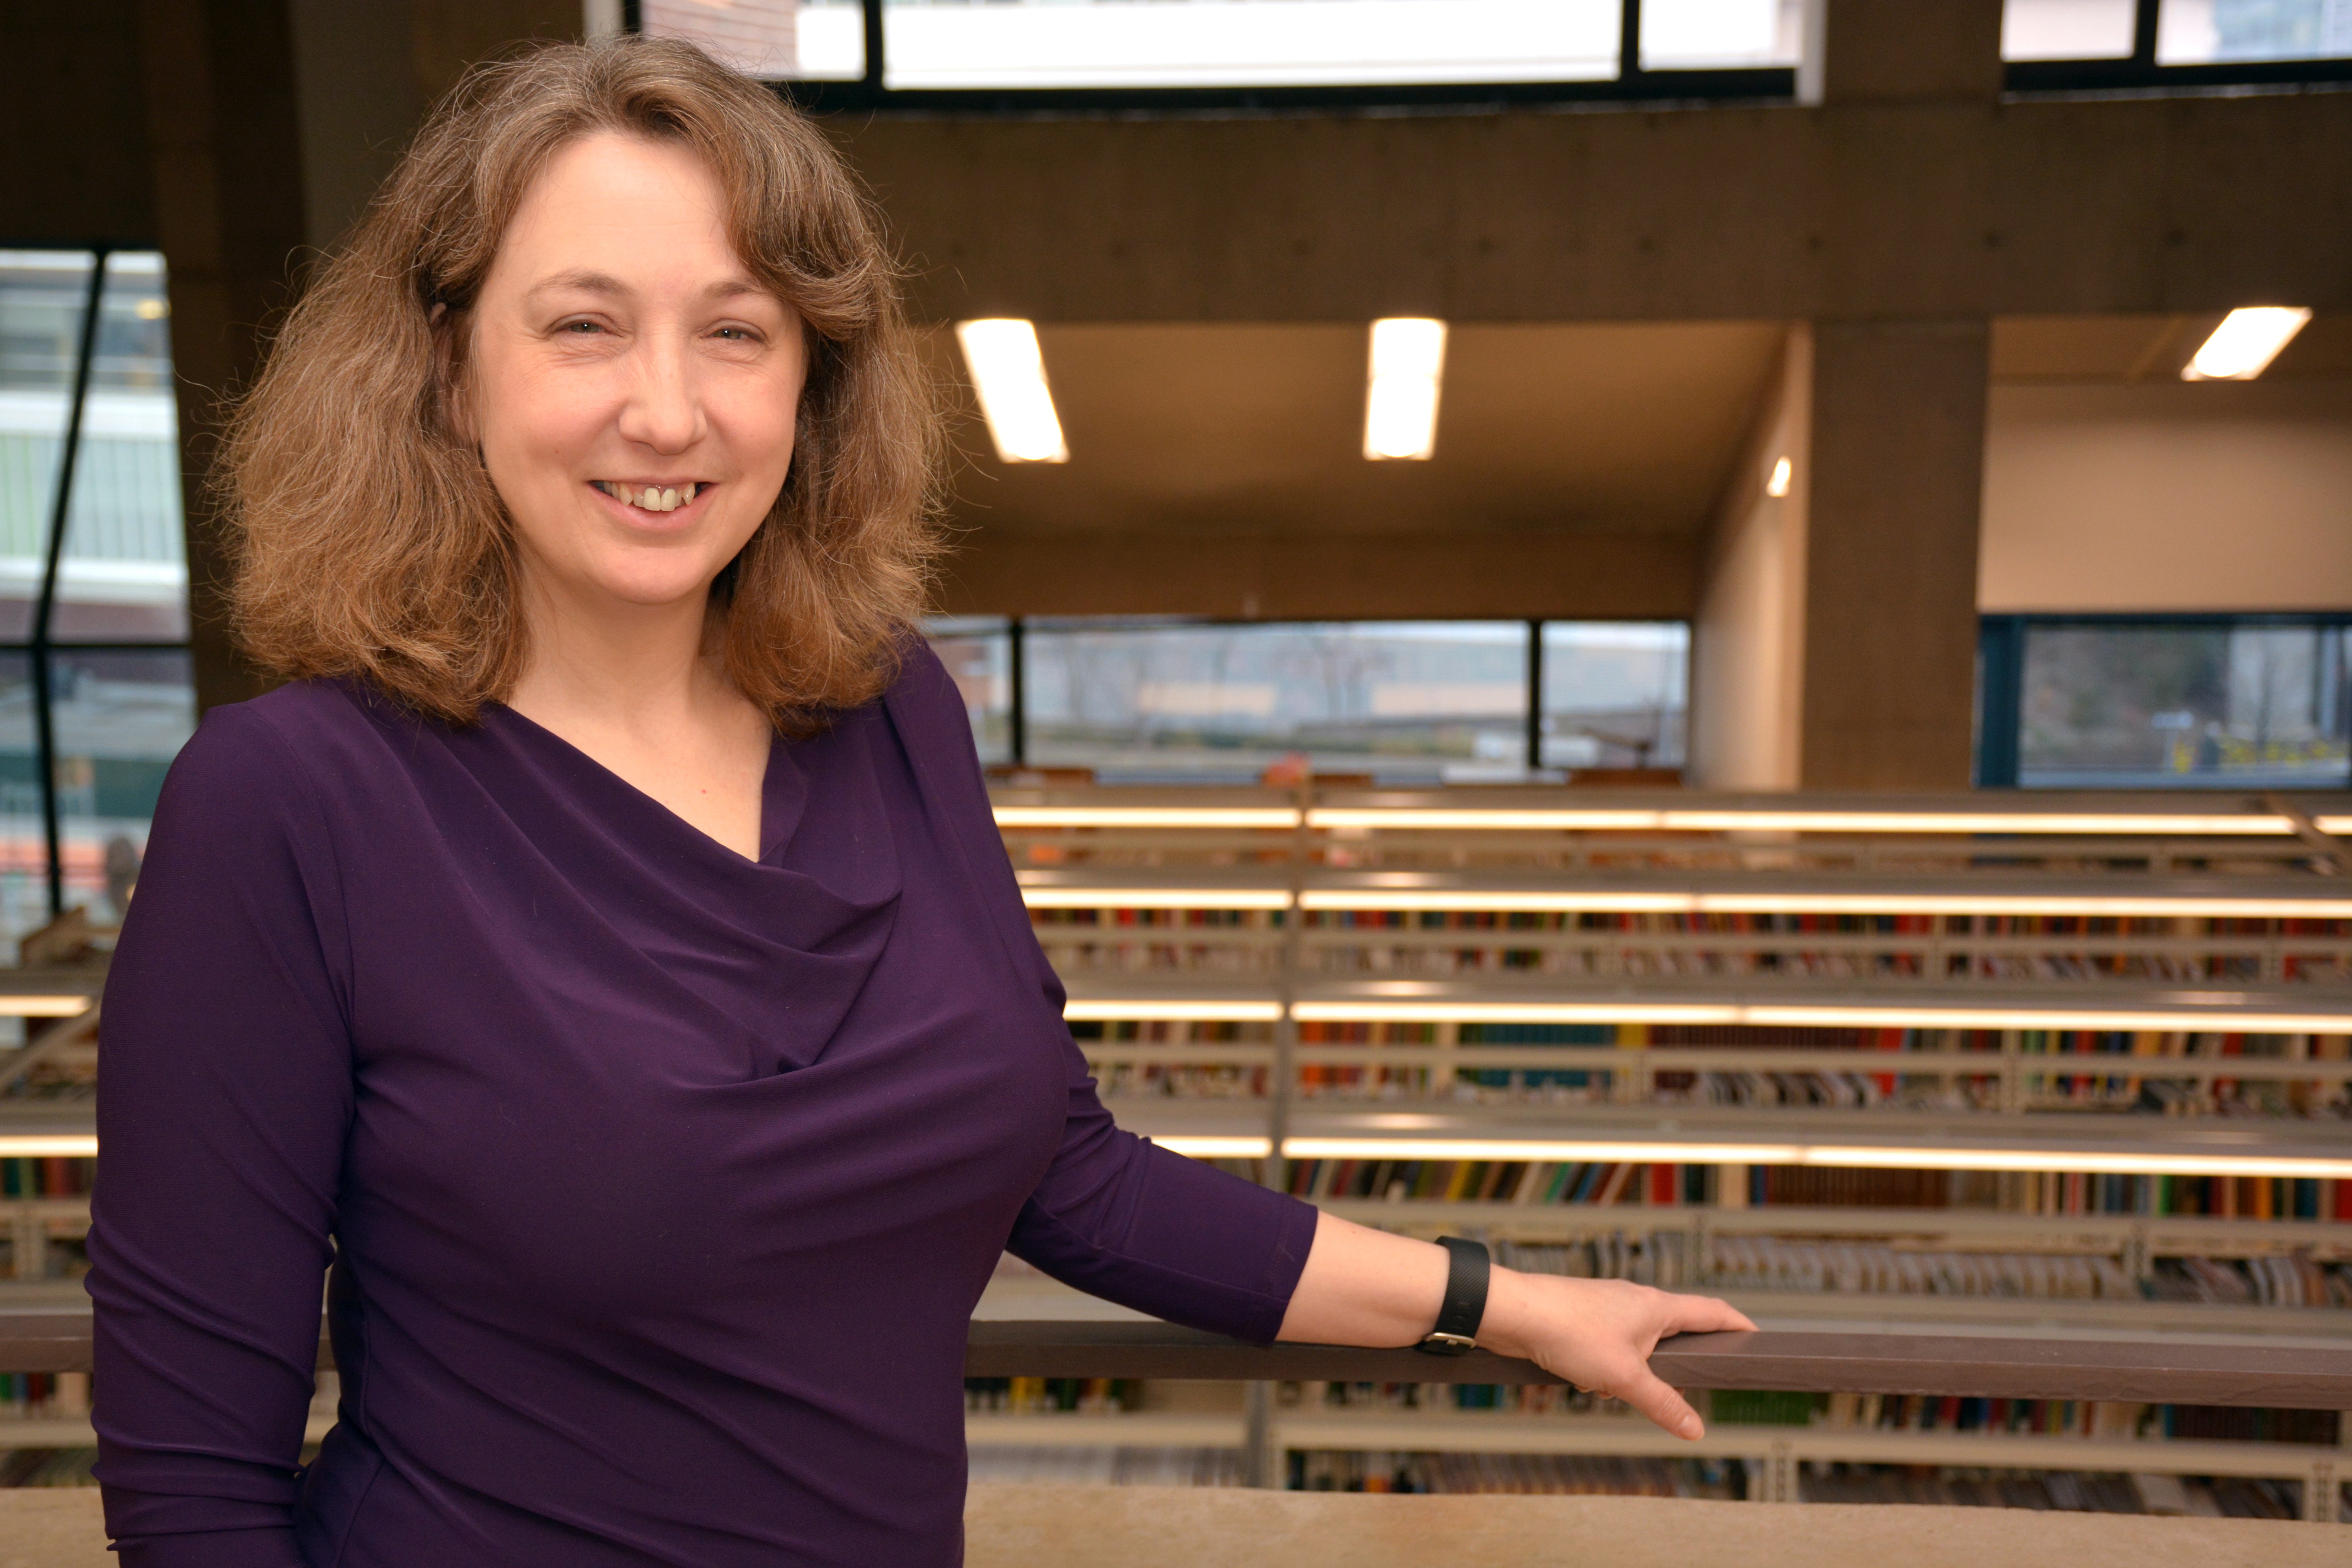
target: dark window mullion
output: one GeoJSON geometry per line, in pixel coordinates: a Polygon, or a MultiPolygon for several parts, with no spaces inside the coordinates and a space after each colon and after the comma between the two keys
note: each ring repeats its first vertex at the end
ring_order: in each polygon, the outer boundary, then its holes
{"type": "Polygon", "coordinates": [[[1619,63],[1619,80],[1623,83],[1632,83],[1639,80],[1643,73],[1640,42],[1641,0],[1622,0],[1619,63]]]}
{"type": "Polygon", "coordinates": [[[93,253],[67,422],[62,443],[45,552],[43,573],[34,611],[30,648],[37,746],[37,764],[43,817],[49,915],[63,914],[61,829],[57,794],[57,751],[53,706],[51,634],[54,602],[68,526],[85,406],[94,359],[109,250],[99,246],[93,253]]]}
{"type": "Polygon", "coordinates": [[[2135,19],[2132,61],[2135,68],[2151,71],[2157,64],[2156,47],[2162,0],[2137,0],[2135,19]]]}

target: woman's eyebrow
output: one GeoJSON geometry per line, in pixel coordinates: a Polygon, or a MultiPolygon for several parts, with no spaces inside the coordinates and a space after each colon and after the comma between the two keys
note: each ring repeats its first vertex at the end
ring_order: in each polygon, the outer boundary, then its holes
{"type": "MultiPolygon", "coordinates": [[[[630,287],[609,275],[588,269],[572,269],[544,277],[526,291],[529,298],[550,292],[572,291],[626,298],[635,292],[630,287]]],[[[747,277],[737,277],[716,281],[701,291],[706,299],[718,300],[754,296],[775,299],[773,290],[747,277]]]]}

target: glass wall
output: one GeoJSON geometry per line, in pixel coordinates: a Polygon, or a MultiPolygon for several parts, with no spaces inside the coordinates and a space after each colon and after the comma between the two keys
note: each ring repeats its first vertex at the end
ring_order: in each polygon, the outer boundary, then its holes
{"type": "Polygon", "coordinates": [[[81,906],[101,925],[118,920],[136,876],[163,773],[194,727],[181,471],[163,261],[153,252],[0,252],[0,945],[11,945],[59,909],[81,906]]]}
{"type": "Polygon", "coordinates": [[[636,24],[645,33],[690,39],[746,71],[771,79],[859,83],[851,92],[1127,93],[1420,92],[1429,89],[1588,85],[1580,91],[1640,95],[1645,72],[1676,73],[1670,96],[1787,94],[1801,48],[1804,0],[873,0],[880,55],[867,60],[866,5],[848,0],[642,0],[636,24]]]}
{"type": "Polygon", "coordinates": [[[2352,57],[2352,0],[2162,0],[2156,42],[2157,61],[2163,66],[2352,57]]]}
{"type": "Polygon", "coordinates": [[[1541,764],[1548,768],[1678,768],[1685,761],[1689,644],[1688,626],[1680,622],[1542,622],[1541,764]]]}
{"type": "Polygon", "coordinates": [[[2015,783],[2026,787],[2136,788],[2341,789],[2352,781],[2352,686],[2347,680],[2352,632],[2338,618],[2178,622],[2026,622],[2019,632],[2015,783]]]}
{"type": "Polygon", "coordinates": [[[1225,623],[1174,620],[976,618],[931,622],[926,632],[962,693],[983,761],[1087,771],[1108,782],[1252,782],[1274,769],[1305,769],[1403,784],[1519,779],[1580,768],[1678,768],[1684,758],[1689,630],[1681,622],[1454,622],[1225,623]],[[1530,645],[1541,647],[1541,669],[1531,668],[1530,645]]]}

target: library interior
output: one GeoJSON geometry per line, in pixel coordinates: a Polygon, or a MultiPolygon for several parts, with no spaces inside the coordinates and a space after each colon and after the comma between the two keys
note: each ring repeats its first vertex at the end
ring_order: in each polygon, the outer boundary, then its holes
{"type": "MultiPolygon", "coordinates": [[[[975,1566],[1759,1563],[2340,1564],[2352,1560],[2352,0],[80,0],[0,5],[9,87],[0,190],[0,1565],[78,1568],[110,1559],[88,1274],[108,974],[167,773],[205,711],[268,691],[226,613],[237,555],[210,477],[220,433],[305,282],[361,218],[425,115],[475,65],[551,41],[682,37],[804,110],[868,193],[898,256],[913,346],[944,410],[940,558],[922,631],[962,699],[1002,844],[1103,1105],[1160,1147],[1381,1231],[1480,1241],[1504,1268],[1719,1296],[1758,1329],[1664,1339],[1650,1363],[1706,1420],[1692,1441],[1521,1359],[1230,1340],[1088,1295],[1007,1252],[973,1308],[964,1370],[965,1560],[975,1566]]],[[[323,1343],[299,1466],[356,1409],[323,1343]]]]}

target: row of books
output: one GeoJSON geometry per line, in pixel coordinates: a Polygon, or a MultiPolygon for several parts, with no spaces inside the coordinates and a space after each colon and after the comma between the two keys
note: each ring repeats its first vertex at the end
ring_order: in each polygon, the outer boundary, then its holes
{"type": "Polygon", "coordinates": [[[1253,1484],[1244,1450],[1232,1448],[1118,1446],[986,1446],[970,1449],[969,1478],[976,1485],[1009,1482],[1150,1486],[1245,1486],[1253,1484]]]}
{"type": "Polygon", "coordinates": [[[0,1158],[0,1198],[79,1197],[90,1192],[94,1181],[96,1160],[89,1158],[62,1156],[0,1158]]]}
{"type": "Polygon", "coordinates": [[[1888,1293],[2027,1300],[2155,1300],[2213,1304],[2310,1308],[2352,1308],[2352,1278],[2342,1264],[2324,1264],[2304,1254],[2226,1260],[2196,1257],[2156,1259],[2147,1279],[2136,1279],[2113,1258],[2095,1254],[2008,1253],[1944,1250],[1915,1251],[1865,1242],[1793,1241],[1762,1237],[1714,1238],[1712,1284],[1718,1289],[1888,1293]]]}
{"type": "Polygon", "coordinates": [[[2138,1215],[2352,1221],[2352,1180],[2251,1176],[2190,1176],[2068,1171],[1983,1173],[1801,1166],[1731,1166],[1662,1163],[1334,1159],[1287,1161],[1286,1191],[1308,1199],[1480,1201],[1522,1207],[1557,1206],[1722,1207],[1733,1197],[1739,1207],[1949,1208],[2063,1216],[2138,1215]]]}
{"type": "Polygon", "coordinates": [[[1045,1414],[1057,1412],[1093,1415],[1109,1415],[1136,1410],[1141,1406],[1142,1385],[1136,1380],[1025,1377],[967,1378],[964,1383],[966,1413],[1045,1414]]]}
{"type": "Polygon", "coordinates": [[[91,1472],[99,1456],[95,1448],[58,1448],[0,1449],[0,1488],[37,1487],[84,1487],[97,1484],[91,1472]]]}
{"type": "Polygon", "coordinates": [[[77,1418],[88,1416],[90,1406],[90,1378],[88,1373],[0,1373],[0,1419],[43,1417],[77,1418]]]}
{"type": "Polygon", "coordinates": [[[2242,1477],[2180,1478],[2162,1475],[2001,1470],[1966,1467],[1933,1468],[1835,1464],[1807,1466],[1799,1477],[1799,1495],[1808,1502],[2002,1507],[2053,1511],[2294,1520],[2302,1518],[2300,1482],[2242,1477]]]}
{"type": "MultiPolygon", "coordinates": [[[[1694,1397],[1713,1425],[1817,1427],[1833,1430],[1957,1431],[2091,1438],[2297,1443],[2333,1449],[2344,1423],[2336,1411],[2063,1400],[1717,1389],[1694,1397]]],[[[1559,1385],[1324,1382],[1280,1385],[1276,1400],[1280,1408],[1362,1409],[1390,1415],[1413,1411],[1442,1415],[1480,1410],[1517,1416],[1604,1416],[1634,1420],[1622,1403],[1559,1385]]]]}
{"type": "Polygon", "coordinates": [[[1291,1450],[1286,1485],[1293,1490],[1414,1493],[1607,1495],[1728,1500],[1744,1496],[1738,1462],[1585,1456],[1469,1453],[1402,1453],[1349,1450],[1291,1450]]]}

